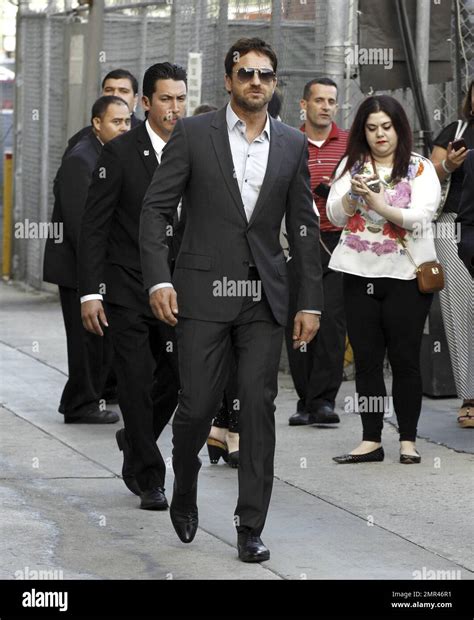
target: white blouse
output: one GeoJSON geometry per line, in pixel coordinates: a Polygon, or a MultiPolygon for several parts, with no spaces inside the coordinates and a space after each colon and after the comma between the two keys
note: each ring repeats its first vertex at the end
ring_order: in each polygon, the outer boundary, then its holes
{"type": "Polygon", "coordinates": [[[391,167],[377,165],[377,172],[380,178],[385,197],[385,204],[403,209],[403,227],[396,226],[368,207],[362,197],[357,198],[358,205],[353,216],[347,216],[342,205],[342,198],[351,188],[350,181],[353,174],[373,175],[372,165],[368,162],[357,168],[347,172],[339,179],[340,174],[344,168],[347,158],[342,160],[335,174],[335,181],[331,187],[326,206],[328,218],[335,226],[344,227],[338,246],[334,250],[329,266],[333,270],[366,277],[386,277],[407,280],[415,279],[415,267],[408,257],[397,235],[402,237],[416,265],[429,261],[437,260],[434,243],[432,221],[441,198],[440,184],[433,164],[423,156],[412,153],[407,176],[396,184],[391,183],[391,167]]]}

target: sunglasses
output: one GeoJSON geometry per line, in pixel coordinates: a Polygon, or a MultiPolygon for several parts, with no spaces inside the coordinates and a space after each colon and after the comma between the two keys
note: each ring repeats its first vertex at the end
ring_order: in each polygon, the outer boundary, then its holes
{"type": "Polygon", "coordinates": [[[258,73],[260,81],[267,84],[271,83],[276,77],[276,73],[272,69],[264,68],[263,69],[251,68],[245,67],[247,68],[240,68],[237,72],[237,77],[241,83],[247,83],[251,81],[254,77],[255,73],[258,73]]]}

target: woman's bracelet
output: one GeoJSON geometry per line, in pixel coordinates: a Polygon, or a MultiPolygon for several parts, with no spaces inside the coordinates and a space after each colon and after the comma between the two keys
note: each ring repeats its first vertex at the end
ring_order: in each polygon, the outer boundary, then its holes
{"type": "Polygon", "coordinates": [[[451,175],[453,171],[448,168],[446,163],[446,159],[445,159],[441,161],[441,165],[446,174],[451,175]]]}
{"type": "Polygon", "coordinates": [[[351,212],[349,212],[346,207],[345,200],[350,206],[350,204],[355,202],[353,199],[349,198],[347,194],[343,198],[342,202],[342,206],[344,213],[349,217],[351,217],[355,214],[356,208],[355,204],[351,212]]]}

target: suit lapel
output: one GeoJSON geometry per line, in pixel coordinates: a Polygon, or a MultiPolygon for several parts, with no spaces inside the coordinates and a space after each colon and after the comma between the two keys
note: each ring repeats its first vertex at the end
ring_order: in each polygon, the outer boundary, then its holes
{"type": "Polygon", "coordinates": [[[154,174],[158,164],[155,152],[146,128],[145,123],[142,123],[140,127],[137,130],[137,149],[151,180],[154,174]]]}
{"type": "Polygon", "coordinates": [[[265,202],[271,190],[278,179],[283,156],[283,137],[279,126],[270,117],[270,146],[267,166],[266,171],[256,204],[253,211],[248,226],[252,225],[265,202]]]}
{"type": "Polygon", "coordinates": [[[217,112],[211,124],[212,129],[211,138],[223,177],[236,206],[240,214],[247,224],[247,219],[238,184],[234,174],[234,166],[230,147],[226,117],[226,106],[217,112]]]}

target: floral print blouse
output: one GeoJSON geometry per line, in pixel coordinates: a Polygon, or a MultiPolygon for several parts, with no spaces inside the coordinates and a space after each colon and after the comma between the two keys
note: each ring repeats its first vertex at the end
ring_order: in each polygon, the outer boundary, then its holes
{"type": "Polygon", "coordinates": [[[334,251],[329,266],[334,270],[367,277],[389,277],[408,280],[415,278],[415,269],[399,239],[402,238],[416,264],[436,259],[432,227],[431,223],[440,200],[440,185],[433,164],[421,155],[412,152],[407,176],[395,183],[391,180],[391,168],[377,164],[377,172],[380,178],[386,204],[403,209],[403,227],[395,225],[368,207],[362,197],[357,197],[357,209],[351,218],[343,211],[342,198],[351,189],[350,178],[357,174],[367,176],[373,175],[374,171],[370,161],[359,163],[339,178],[348,158],[342,160],[335,175],[336,180],[331,187],[327,203],[327,212],[329,220],[336,226],[344,227],[338,245],[334,251]]]}

